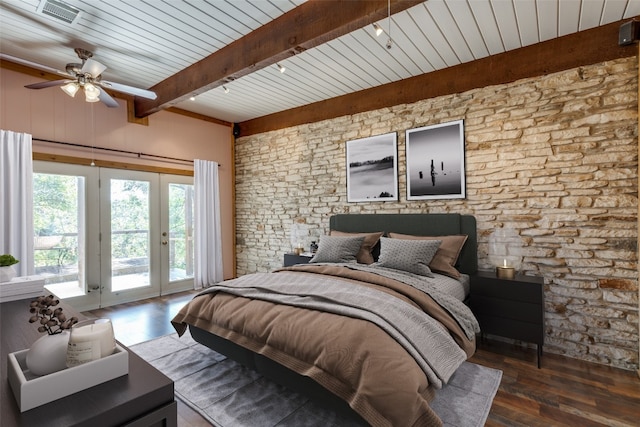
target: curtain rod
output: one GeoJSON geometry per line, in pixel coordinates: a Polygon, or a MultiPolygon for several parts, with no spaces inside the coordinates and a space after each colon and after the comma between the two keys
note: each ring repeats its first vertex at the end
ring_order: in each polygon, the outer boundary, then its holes
{"type": "Polygon", "coordinates": [[[58,144],[76,147],[114,152],[120,153],[131,154],[135,155],[139,158],[143,156],[148,157],[167,160],[177,161],[189,163],[194,163],[193,160],[188,160],[179,158],[164,156],[143,153],[117,149],[101,147],[95,147],[86,145],[64,142],[57,141],[38,138],[31,138],[34,140],[49,143],[58,144]]]}

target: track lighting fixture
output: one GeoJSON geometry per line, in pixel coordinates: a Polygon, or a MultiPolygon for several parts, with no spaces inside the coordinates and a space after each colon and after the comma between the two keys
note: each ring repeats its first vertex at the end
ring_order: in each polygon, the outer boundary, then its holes
{"type": "Polygon", "coordinates": [[[225,93],[229,93],[229,89],[225,86],[223,85],[222,87],[225,93]]]}
{"type": "MultiPolygon", "coordinates": [[[[388,28],[387,32],[388,38],[386,45],[386,49],[391,49],[393,45],[393,44],[391,36],[391,27],[390,4],[390,0],[388,0],[388,15],[387,20],[388,28]]],[[[380,36],[384,31],[382,27],[378,24],[376,23],[372,23],[372,25],[375,31],[376,36],[380,36]]]]}
{"type": "Polygon", "coordinates": [[[195,101],[196,98],[195,95],[193,95],[189,98],[190,100],[191,101],[195,101]]]}
{"type": "Polygon", "coordinates": [[[276,64],[279,69],[280,73],[284,73],[286,70],[287,69],[283,66],[279,64],[276,64]]]}
{"type": "Polygon", "coordinates": [[[386,46],[387,49],[391,49],[392,47],[391,28],[390,7],[390,0],[388,0],[388,40],[386,46]]]}

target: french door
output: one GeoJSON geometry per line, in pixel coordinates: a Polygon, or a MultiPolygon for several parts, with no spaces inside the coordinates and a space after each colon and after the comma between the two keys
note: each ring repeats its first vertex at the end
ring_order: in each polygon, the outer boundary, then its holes
{"type": "Polygon", "coordinates": [[[46,288],[78,309],[86,310],[193,288],[193,181],[192,177],[34,161],[34,254],[37,274],[45,275],[46,288]]]}

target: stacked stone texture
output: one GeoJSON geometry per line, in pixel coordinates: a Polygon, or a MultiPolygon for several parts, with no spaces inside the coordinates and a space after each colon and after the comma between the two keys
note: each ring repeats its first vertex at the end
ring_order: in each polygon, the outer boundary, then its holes
{"type": "Polygon", "coordinates": [[[515,228],[523,240],[523,273],[545,277],[545,351],[628,369],[638,369],[638,277],[637,266],[638,194],[638,116],[637,112],[638,76],[637,58],[628,58],[475,90],[240,138],[236,147],[237,275],[272,270],[282,265],[283,254],[291,250],[290,231],[293,223],[306,223],[314,240],[328,231],[328,217],[338,213],[428,213],[451,212],[475,215],[478,225],[480,267],[490,267],[487,257],[488,236],[498,227],[515,228]],[[460,119],[465,121],[466,199],[406,201],[405,130],[460,119]],[[398,138],[399,202],[347,203],[345,141],[397,131],[398,138]]]}

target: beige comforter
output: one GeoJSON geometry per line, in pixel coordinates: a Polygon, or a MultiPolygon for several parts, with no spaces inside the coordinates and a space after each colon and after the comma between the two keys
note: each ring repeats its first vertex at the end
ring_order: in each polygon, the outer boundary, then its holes
{"type": "Polygon", "coordinates": [[[370,424],[377,426],[438,426],[442,423],[428,405],[436,391],[465,359],[471,356],[475,349],[474,337],[460,327],[459,321],[450,316],[451,309],[441,307],[432,297],[409,285],[371,272],[330,265],[308,265],[287,268],[275,273],[259,273],[224,282],[205,291],[197,296],[178,313],[172,321],[178,332],[183,333],[190,324],[235,342],[253,351],[264,355],[299,373],[310,377],[343,399],[370,424]],[[338,304],[342,294],[347,304],[338,304]]]}

